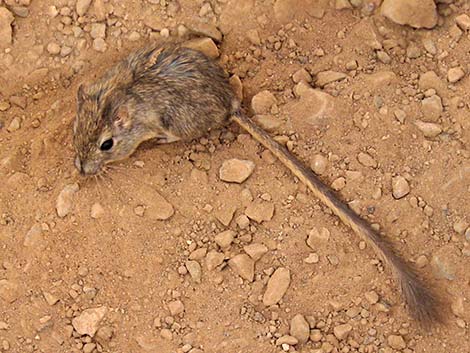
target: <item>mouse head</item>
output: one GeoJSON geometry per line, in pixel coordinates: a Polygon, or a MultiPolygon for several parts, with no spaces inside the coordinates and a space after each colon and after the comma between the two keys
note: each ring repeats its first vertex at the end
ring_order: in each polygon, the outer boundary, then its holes
{"type": "Polygon", "coordinates": [[[73,128],[73,141],[76,154],[74,165],[82,175],[94,175],[100,172],[105,164],[128,157],[137,147],[140,142],[136,133],[131,115],[129,111],[128,103],[123,95],[118,92],[111,92],[97,85],[86,88],[82,85],[78,88],[77,99],[77,113],[73,128]]]}

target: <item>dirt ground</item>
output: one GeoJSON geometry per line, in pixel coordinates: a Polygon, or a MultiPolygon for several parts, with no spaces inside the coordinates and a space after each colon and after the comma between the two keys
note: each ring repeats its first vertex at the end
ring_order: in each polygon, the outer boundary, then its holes
{"type": "MultiPolygon", "coordinates": [[[[192,352],[268,352],[295,351],[308,353],[351,352],[470,352],[470,167],[469,158],[470,26],[468,1],[440,1],[434,13],[439,14],[431,29],[418,29],[396,23],[380,14],[381,1],[249,0],[92,0],[50,0],[2,0],[0,4],[0,144],[0,352],[192,352]],[[425,281],[447,299],[443,309],[447,320],[443,325],[424,330],[410,317],[389,270],[381,263],[373,250],[346,227],[273,157],[235,125],[194,142],[157,145],[148,142],[129,159],[120,163],[102,179],[82,179],[73,166],[72,125],[76,108],[75,96],[79,83],[90,82],[129,51],[162,36],[178,37],[186,33],[212,37],[220,52],[220,61],[230,74],[238,75],[243,85],[244,103],[258,122],[339,193],[342,199],[383,233],[406,260],[415,263],[425,281]],[[256,167],[246,181],[231,184],[220,179],[221,164],[233,158],[252,161],[256,167]],[[278,268],[289,274],[287,291],[277,303],[266,306],[263,301],[269,279],[278,268]],[[257,103],[251,97],[264,90],[257,103]]],[[[421,9],[413,18],[428,16],[421,9]]],[[[211,41],[203,45],[214,52],[211,41]]]]}

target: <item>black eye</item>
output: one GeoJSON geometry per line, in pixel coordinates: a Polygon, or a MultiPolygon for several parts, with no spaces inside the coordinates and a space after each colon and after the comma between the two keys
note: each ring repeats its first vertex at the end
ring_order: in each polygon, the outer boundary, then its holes
{"type": "Polygon", "coordinates": [[[102,151],[106,151],[110,150],[113,146],[113,139],[109,139],[105,141],[101,144],[100,148],[102,151]]]}

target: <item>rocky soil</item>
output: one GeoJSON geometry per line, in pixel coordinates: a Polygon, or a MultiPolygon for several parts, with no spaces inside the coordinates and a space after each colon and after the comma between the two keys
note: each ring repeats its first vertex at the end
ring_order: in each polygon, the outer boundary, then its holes
{"type": "Polygon", "coordinates": [[[0,352],[116,352],[189,353],[236,352],[373,353],[470,352],[470,296],[470,136],[469,99],[470,5],[463,0],[141,0],[0,0],[0,352]],[[304,188],[272,155],[234,125],[194,142],[157,146],[148,142],[131,158],[120,163],[102,179],[81,179],[74,170],[71,126],[75,112],[75,95],[79,83],[89,82],[132,49],[160,39],[192,38],[187,44],[219,60],[232,76],[232,83],[256,122],[312,169],[358,213],[381,231],[404,257],[415,264],[423,278],[447,300],[442,309],[447,319],[444,325],[423,329],[409,316],[389,271],[374,252],[304,188]]]}

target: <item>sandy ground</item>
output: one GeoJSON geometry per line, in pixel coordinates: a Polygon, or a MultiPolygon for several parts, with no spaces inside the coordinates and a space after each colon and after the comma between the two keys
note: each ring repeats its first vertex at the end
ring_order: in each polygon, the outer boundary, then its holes
{"type": "Polygon", "coordinates": [[[0,16],[2,49],[0,65],[0,352],[206,352],[270,352],[293,351],[313,353],[346,352],[470,352],[470,271],[470,192],[468,76],[470,43],[465,21],[456,24],[456,16],[470,12],[466,1],[438,5],[439,23],[431,30],[401,26],[381,16],[376,7],[381,1],[369,1],[356,8],[339,10],[327,1],[203,0],[119,1],[79,1],[78,12],[75,0],[2,1],[12,14],[12,44],[8,43],[8,14],[0,16]],[[215,38],[223,66],[242,80],[246,108],[255,94],[266,89],[275,96],[261,118],[263,126],[305,163],[312,166],[353,208],[386,235],[403,257],[416,264],[426,282],[448,300],[443,309],[448,322],[432,329],[421,329],[408,314],[391,275],[373,251],[335,217],[258,144],[234,125],[198,141],[160,146],[147,144],[100,180],[80,178],[74,169],[71,125],[75,115],[77,86],[90,81],[129,51],[162,35],[178,36],[190,29],[215,38]],[[219,178],[221,163],[233,158],[254,161],[255,170],[244,183],[226,183],[219,178]],[[279,303],[268,307],[262,303],[268,280],[279,267],[290,272],[290,285],[279,303]],[[252,282],[229,261],[252,249],[260,256],[243,256],[244,261],[255,266],[252,282]],[[299,95],[299,80],[316,89],[312,95],[299,95]]]}

